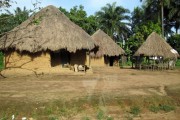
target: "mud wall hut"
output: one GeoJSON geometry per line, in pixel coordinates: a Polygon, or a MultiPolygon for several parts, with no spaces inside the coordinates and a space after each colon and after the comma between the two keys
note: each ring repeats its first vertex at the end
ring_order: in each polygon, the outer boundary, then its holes
{"type": "Polygon", "coordinates": [[[172,51],[173,49],[161,36],[154,32],[152,32],[148,37],[146,40],[135,53],[134,56],[142,56],[140,55],[153,57],[157,56],[165,58],[175,58],[180,55],[178,53],[176,54],[175,55],[172,51]]]}
{"type": "Polygon", "coordinates": [[[169,63],[169,61],[172,61],[174,65],[173,66],[175,65],[176,58],[180,55],[164,40],[161,36],[154,32],[152,32],[148,37],[146,40],[135,53],[134,55],[136,58],[135,67],[141,69],[142,65],[142,62],[146,68],[147,67],[150,67],[154,69],[154,67],[160,68],[159,67],[161,66],[169,68],[169,64],[171,66],[169,63]],[[143,63],[143,59],[144,58],[146,58],[146,63],[143,63]],[[153,61],[153,63],[150,63],[150,59],[154,60],[153,61]],[[153,68],[152,66],[153,64],[153,68]]]}
{"type": "Polygon", "coordinates": [[[59,11],[59,9],[53,6],[47,6],[31,17],[20,25],[16,27],[12,30],[4,35],[4,36],[0,38],[0,48],[5,54],[5,68],[19,68],[31,70],[44,69],[50,69],[56,67],[60,68],[67,64],[72,64],[70,65],[78,64],[89,65],[89,60],[87,52],[95,47],[95,43],[92,39],[83,29],[76,25],[67,18],[63,13],[59,11]]]}
{"type": "Polygon", "coordinates": [[[119,66],[119,59],[120,55],[124,54],[125,53],[123,49],[119,46],[105,33],[101,30],[100,29],[97,31],[91,36],[93,39],[98,45],[99,46],[95,48],[93,52],[92,51],[90,55],[91,57],[91,62],[90,60],[91,66],[119,66]]]}

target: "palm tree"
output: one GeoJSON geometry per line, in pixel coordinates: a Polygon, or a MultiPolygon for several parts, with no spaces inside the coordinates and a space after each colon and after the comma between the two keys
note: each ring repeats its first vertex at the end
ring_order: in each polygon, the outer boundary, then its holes
{"type": "Polygon", "coordinates": [[[29,18],[30,15],[29,15],[31,11],[32,10],[27,10],[25,6],[23,9],[22,9],[18,7],[14,10],[14,13],[13,13],[8,10],[5,11],[10,15],[14,17],[14,20],[15,24],[19,25],[20,24],[29,18]]]}
{"type": "Polygon", "coordinates": [[[115,2],[111,4],[106,4],[106,6],[102,7],[100,11],[96,12],[96,14],[97,20],[99,24],[99,28],[103,30],[105,32],[112,38],[116,37],[119,36],[117,37],[127,38],[128,33],[129,35],[130,30],[128,26],[129,24],[130,26],[130,24],[126,22],[130,20],[130,16],[126,14],[130,13],[130,11],[129,10],[124,8],[121,6],[116,6],[116,2],[115,2]]]}
{"type": "Polygon", "coordinates": [[[21,8],[17,7],[14,11],[15,12],[14,17],[15,17],[15,21],[16,21],[18,25],[20,24],[29,18],[29,15],[30,11],[25,8],[27,7],[22,8],[24,9],[22,11],[21,8]]]}
{"type": "Polygon", "coordinates": [[[177,34],[179,27],[180,29],[180,18],[179,20],[180,16],[180,1],[175,0],[171,0],[170,4],[168,8],[169,12],[168,14],[168,18],[169,18],[171,23],[173,23],[174,28],[175,26],[176,32],[177,34]]]}
{"type": "MultiPolygon", "coordinates": [[[[170,4],[170,0],[144,0],[145,4],[144,8],[145,7],[146,7],[145,9],[145,13],[148,17],[146,18],[151,20],[155,21],[154,20],[160,23],[160,20],[161,22],[162,35],[164,38],[164,19],[165,21],[164,16],[164,6],[168,6],[170,4]],[[160,19],[161,17],[161,20],[160,19]]],[[[141,3],[143,0],[140,0],[141,3]]]]}
{"type": "Polygon", "coordinates": [[[132,19],[131,17],[132,21],[132,31],[134,32],[135,27],[143,23],[144,21],[144,9],[139,7],[135,7],[137,8],[134,8],[133,12],[131,13],[132,19]]]}
{"type": "Polygon", "coordinates": [[[0,3],[0,11],[1,9],[1,8],[6,7],[10,7],[12,5],[9,3],[13,2],[10,0],[1,0],[0,3]]]}
{"type": "Polygon", "coordinates": [[[30,17],[29,16],[29,15],[31,11],[26,9],[26,7],[22,8],[24,9],[22,11],[18,6],[14,11],[14,13],[10,12],[11,11],[6,10],[7,13],[5,15],[5,13],[0,15],[0,35],[1,37],[4,33],[9,31],[23,22],[30,17]]]}

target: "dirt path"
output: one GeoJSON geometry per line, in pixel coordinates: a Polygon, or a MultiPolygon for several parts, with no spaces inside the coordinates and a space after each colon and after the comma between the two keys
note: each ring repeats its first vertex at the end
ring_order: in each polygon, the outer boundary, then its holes
{"type": "Polygon", "coordinates": [[[51,75],[45,75],[37,77],[35,76],[28,76],[11,78],[1,79],[0,82],[0,100],[7,99],[24,99],[32,101],[44,101],[56,99],[60,98],[69,99],[76,97],[83,96],[90,96],[97,93],[108,94],[119,95],[123,96],[134,95],[148,95],[153,94],[162,95],[166,95],[166,92],[164,90],[165,86],[172,85],[180,84],[180,71],[176,70],[164,71],[159,72],[157,71],[141,71],[130,69],[108,68],[94,68],[94,74],[78,75],[59,75],[55,74],[51,75]]]}
{"type": "MultiPolygon", "coordinates": [[[[106,97],[108,97],[113,99],[117,97],[125,96],[146,96],[153,95],[166,96],[167,94],[165,89],[167,86],[180,85],[180,70],[158,71],[142,71],[130,69],[108,68],[101,67],[103,68],[93,68],[93,74],[85,74],[80,75],[72,74],[56,74],[42,75],[37,77],[34,75],[4,78],[6,79],[0,78],[0,108],[3,112],[3,103],[6,107],[6,110],[8,110],[8,105],[12,103],[12,109],[17,103],[17,106],[21,105],[28,105],[25,107],[32,107],[30,103],[35,103],[37,107],[39,103],[44,103],[53,101],[58,100],[69,100],[83,97],[87,97],[88,100],[91,100],[93,95],[98,94],[98,102],[99,106],[103,106],[106,97]],[[20,104],[24,101],[25,103],[20,104]]],[[[178,110],[167,113],[161,113],[153,114],[150,112],[142,112],[140,117],[136,117],[137,120],[144,119],[142,120],[147,120],[147,118],[152,120],[161,119],[171,119],[176,120],[180,117],[178,113],[180,110],[178,107],[178,110]]],[[[131,115],[122,113],[127,110],[122,111],[119,107],[112,104],[105,107],[105,110],[117,120],[131,119],[131,115]]],[[[90,106],[90,109],[85,103],[86,111],[76,115],[71,118],[73,120],[78,120],[87,115],[92,116],[92,119],[96,118],[97,111],[94,111],[90,106]]],[[[40,106],[39,110],[40,109],[45,107],[40,106]]],[[[18,111],[23,111],[23,108],[21,109],[18,111]]],[[[23,116],[19,116],[19,119],[23,116]]],[[[36,108],[31,108],[36,110],[36,108]]],[[[28,117],[32,117],[31,115],[28,117]]]]}

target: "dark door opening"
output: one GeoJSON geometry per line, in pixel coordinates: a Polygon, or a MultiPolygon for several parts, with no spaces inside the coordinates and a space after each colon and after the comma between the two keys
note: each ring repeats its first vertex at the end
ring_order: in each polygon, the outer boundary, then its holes
{"type": "Polygon", "coordinates": [[[109,66],[113,66],[114,61],[114,57],[109,57],[109,66]]]}
{"type": "Polygon", "coordinates": [[[66,65],[70,63],[70,53],[69,52],[65,50],[63,50],[56,52],[52,52],[50,53],[51,59],[51,66],[53,67],[62,65],[62,68],[65,64],[66,65]]]}
{"type": "Polygon", "coordinates": [[[65,50],[61,50],[60,53],[60,55],[62,67],[66,67],[64,66],[69,65],[70,61],[70,53],[69,52],[65,50]]]}

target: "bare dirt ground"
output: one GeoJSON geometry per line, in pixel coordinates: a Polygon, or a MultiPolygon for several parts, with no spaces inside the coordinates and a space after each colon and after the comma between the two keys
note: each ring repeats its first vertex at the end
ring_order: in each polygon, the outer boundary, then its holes
{"type": "MultiPolygon", "coordinates": [[[[47,102],[56,100],[60,99],[69,100],[81,97],[87,96],[87,99],[90,99],[93,95],[97,94],[102,96],[102,98],[105,96],[109,96],[113,98],[123,96],[147,96],[152,95],[167,96],[167,93],[165,89],[168,86],[175,86],[180,85],[180,70],[155,71],[143,71],[131,69],[120,69],[115,67],[109,68],[111,67],[103,67],[101,68],[93,68],[93,74],[89,73],[80,75],[70,74],[69,75],[65,74],[55,74],[39,75],[38,77],[34,75],[14,77],[9,77],[4,79],[0,77],[0,104],[3,104],[3,102],[14,101],[39,102],[47,102]]],[[[150,113],[142,114],[141,117],[136,119],[146,119],[150,120],[163,119],[176,119],[180,118],[180,115],[176,112],[180,112],[179,107],[175,112],[171,112],[163,114],[161,113],[154,114],[150,113]]],[[[118,117],[118,110],[113,106],[107,107],[113,111],[117,112],[112,112],[112,116],[114,113],[115,119],[123,119],[122,116],[118,117]]],[[[72,119],[79,119],[78,115],[72,119]]],[[[101,104],[101,99],[98,104],[101,104]]]]}

